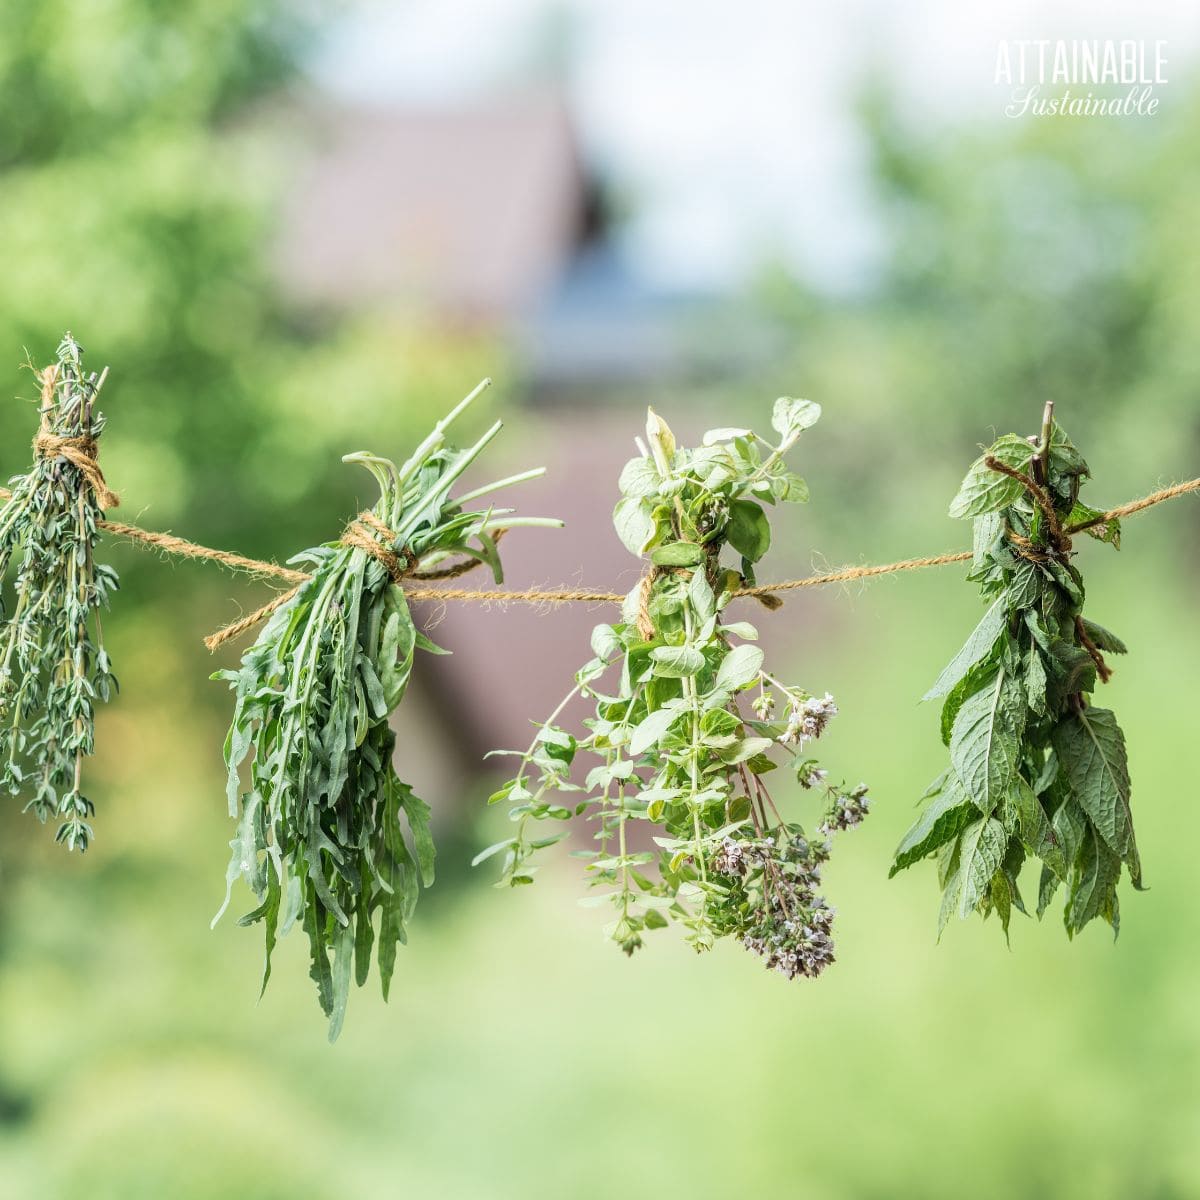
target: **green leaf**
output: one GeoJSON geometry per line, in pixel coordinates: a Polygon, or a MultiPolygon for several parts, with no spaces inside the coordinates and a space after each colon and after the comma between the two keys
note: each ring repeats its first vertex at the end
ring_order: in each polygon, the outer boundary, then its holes
{"type": "Polygon", "coordinates": [[[355,932],[352,926],[338,927],[335,934],[333,967],[331,975],[332,991],[332,1002],[328,1035],[329,1043],[335,1043],[340,1034],[344,1020],[348,998],[355,941],[355,932]]]}
{"type": "Polygon", "coordinates": [[[1008,843],[1008,837],[1002,825],[993,818],[974,822],[963,831],[960,851],[958,914],[963,918],[969,916],[987,892],[992,878],[1001,865],[1008,843]]]}
{"type": "Polygon", "coordinates": [[[780,397],[775,401],[772,418],[772,427],[786,440],[794,437],[817,422],[821,415],[821,405],[808,400],[786,397],[780,397]]]}
{"type": "Polygon", "coordinates": [[[758,641],[758,630],[751,624],[745,621],[729,622],[721,627],[725,637],[734,636],[749,641],[758,641]]]}
{"type": "Polygon", "coordinates": [[[681,714],[678,710],[666,709],[659,709],[647,715],[630,733],[629,752],[635,758],[641,756],[651,747],[659,743],[681,714]]]}
{"type": "Polygon", "coordinates": [[[674,567],[688,567],[697,565],[704,560],[704,550],[699,544],[680,541],[671,543],[655,548],[651,554],[651,560],[655,565],[674,567]]]}
{"type": "Polygon", "coordinates": [[[654,665],[655,675],[666,678],[679,678],[693,676],[704,668],[706,661],[702,652],[692,645],[658,647],[651,651],[650,657],[654,665]]]}
{"type": "Polygon", "coordinates": [[[1076,800],[1106,843],[1119,858],[1128,857],[1132,848],[1132,823],[1130,809],[1130,786],[1124,737],[1113,713],[1105,709],[1087,708],[1061,721],[1053,732],[1053,743],[1076,800]]]}
{"type": "Polygon", "coordinates": [[[428,887],[434,883],[436,852],[430,826],[431,811],[429,805],[419,798],[406,785],[402,785],[401,802],[413,836],[413,843],[423,884],[428,887]]]}
{"type": "Polygon", "coordinates": [[[1025,489],[1019,481],[989,468],[985,460],[990,456],[1017,470],[1025,470],[1033,456],[1035,447],[1023,438],[1010,434],[999,439],[986,454],[979,457],[972,465],[949,509],[949,516],[956,518],[970,518],[1001,510],[1011,505],[1024,494],[1025,489]]]}
{"type": "Polygon", "coordinates": [[[933,685],[922,699],[929,700],[947,695],[975,664],[982,660],[992,651],[1005,628],[1006,612],[1001,599],[997,599],[987,611],[964,645],[941,673],[933,685]]]}
{"type": "Polygon", "coordinates": [[[735,741],[732,745],[720,748],[716,752],[721,761],[729,765],[734,765],[745,762],[763,753],[771,748],[773,744],[772,739],[759,737],[750,737],[735,741]]]}
{"type": "Polygon", "coordinates": [[[903,837],[894,854],[894,860],[889,872],[889,878],[937,850],[957,836],[977,813],[956,779],[950,778],[926,806],[918,819],[903,837]]]}
{"type": "Polygon", "coordinates": [[[1003,667],[988,685],[965,699],[955,719],[950,740],[951,761],[966,791],[985,817],[990,815],[1009,789],[1018,766],[1019,742],[1024,723],[1025,706],[1018,685],[1003,667]]]}
{"type": "Polygon", "coordinates": [[[752,431],[746,428],[732,427],[720,427],[706,432],[702,438],[702,445],[706,447],[731,442],[739,438],[744,438],[752,436],[752,431]]]}
{"type": "Polygon", "coordinates": [[[771,479],[772,490],[776,501],[790,503],[806,503],[809,498],[809,489],[805,480],[799,475],[789,471],[785,471],[778,474],[772,474],[771,479]]]}
{"type": "Polygon", "coordinates": [[[729,520],[726,529],[726,535],[730,545],[751,562],[758,562],[769,549],[771,539],[769,521],[762,507],[753,501],[743,499],[731,501],[729,508],[729,520]]]}
{"type": "Polygon", "coordinates": [[[1081,618],[1086,633],[1095,646],[1100,650],[1107,653],[1122,654],[1127,654],[1127,645],[1113,633],[1102,626],[1085,618],[1081,618]]]}
{"type": "Polygon", "coordinates": [[[1031,641],[1027,656],[1023,684],[1029,708],[1038,715],[1044,715],[1047,711],[1047,676],[1041,653],[1036,642],[1031,641]]]}
{"type": "Polygon", "coordinates": [[[643,498],[653,496],[661,489],[663,481],[652,461],[641,456],[627,461],[619,477],[618,486],[623,495],[630,498],[643,498]]]}
{"type": "Polygon", "coordinates": [[[509,838],[493,844],[476,854],[471,861],[471,866],[476,867],[496,854],[506,850],[515,844],[515,838],[509,838]]]}
{"type": "Polygon", "coordinates": [[[325,937],[325,914],[318,904],[310,902],[305,908],[304,925],[310,944],[310,976],[317,986],[319,1003],[326,1016],[331,1016],[333,1009],[333,980],[327,953],[325,937]]]}
{"type": "Polygon", "coordinates": [[[593,653],[598,659],[609,660],[620,653],[623,647],[621,641],[613,627],[602,623],[593,629],[591,637],[591,648],[593,653]]]}
{"type": "Polygon", "coordinates": [[[634,497],[627,497],[618,502],[614,510],[613,521],[617,533],[623,544],[634,554],[640,556],[648,549],[655,535],[656,529],[650,505],[644,500],[634,497]]]}
{"type": "Polygon", "coordinates": [[[1061,879],[1066,877],[1067,865],[1050,822],[1038,797],[1025,779],[1017,774],[1013,784],[1013,799],[1018,817],[1021,839],[1031,852],[1046,863],[1061,879]]]}
{"type": "MultiPolygon", "coordinates": [[[[1120,549],[1121,527],[1119,518],[1113,517],[1090,526],[1084,532],[1089,536],[1104,543],[1113,545],[1115,549],[1120,549]]],[[[1104,512],[1077,501],[1071,511],[1066,526],[1071,527],[1098,520],[1104,516],[1104,512]]]]}
{"type": "Polygon", "coordinates": [[[700,624],[704,624],[717,615],[716,598],[703,571],[694,571],[690,580],[688,588],[688,597],[695,617],[700,624]]]}
{"type": "Polygon", "coordinates": [[[731,649],[722,661],[714,683],[714,689],[734,692],[751,684],[757,680],[764,660],[763,652],[757,646],[742,644],[731,649]]]}
{"type": "Polygon", "coordinates": [[[1082,845],[1077,868],[1064,913],[1064,921],[1068,934],[1073,936],[1095,917],[1101,917],[1116,929],[1119,923],[1116,889],[1121,873],[1121,859],[1105,843],[1095,829],[1089,829],[1082,845]]]}

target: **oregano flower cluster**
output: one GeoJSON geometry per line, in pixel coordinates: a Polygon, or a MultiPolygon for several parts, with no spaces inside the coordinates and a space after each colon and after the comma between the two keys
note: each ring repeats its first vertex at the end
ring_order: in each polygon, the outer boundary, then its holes
{"type": "Polygon", "coordinates": [[[666,424],[651,411],[640,453],[622,471],[614,524],[627,549],[650,560],[647,574],[625,600],[621,622],[595,627],[591,659],[576,672],[574,688],[521,752],[517,772],[490,800],[509,804],[516,831],[475,858],[503,855],[502,887],[529,884],[537,869],[535,855],[567,834],[554,826],[582,816],[592,828],[594,847],[580,851],[596,902],[612,909],[607,935],[629,955],[642,945],[645,932],[677,922],[694,949],[707,950],[720,937],[733,937],[786,977],[816,976],[833,960],[832,913],[818,889],[833,833],[860,822],[868,806],[865,786],[834,786],[809,750],[838,711],[831,695],[814,695],[768,672],[753,624],[725,619],[727,607],[771,546],[766,505],[807,500],[807,486],[785,466],[785,455],[821,413],[812,402],[783,398],[774,405],[772,442],[744,429],[713,429],[696,449],[680,448],[666,424]],[[802,787],[820,796],[824,812],[811,832],[782,814],[767,781],[783,760],[802,787]],[[577,737],[558,723],[567,704],[578,695],[592,702],[585,735],[577,737]],[[573,767],[584,756],[594,763],[579,782],[573,767]],[[737,556],[736,568],[722,560],[727,549],[737,556]]]}
{"type": "Polygon", "coordinates": [[[1011,910],[1027,911],[1018,880],[1027,858],[1041,862],[1036,888],[1036,913],[1042,916],[1061,887],[1065,894],[1063,920],[1069,937],[1098,917],[1119,929],[1118,883],[1124,867],[1134,888],[1142,888],[1142,875],[1130,808],[1130,782],[1124,737],[1113,712],[1093,705],[1089,696],[1111,673],[1104,655],[1125,653],[1124,643],[1083,614],[1085,584],[1075,562],[1071,536],[1081,532],[1119,548],[1120,522],[1081,502],[1078,494],[1089,467],[1048,412],[1041,440],[1005,435],[973,464],[950,508],[951,515],[974,520],[974,557],[968,578],[977,583],[990,606],[977,627],[925,697],[943,699],[941,726],[952,764],[926,791],[923,811],[896,851],[891,874],[934,855],[943,894],[939,928],[953,915],[996,914],[1007,935],[1011,910]]]}
{"type": "Polygon", "coordinates": [[[0,781],[9,795],[25,797],[25,807],[41,821],[57,821],[56,841],[84,852],[92,839],[93,803],[83,792],[83,759],[94,751],[95,704],[108,700],[118,686],[102,641],[100,612],[119,585],[114,568],[96,561],[95,552],[103,506],[117,503],[95,465],[95,446],[106,420],[94,406],[106,374],[84,371],[81,346],[68,333],[57,348],[56,362],[38,374],[42,384],[35,462],[27,473],[10,480],[11,494],[0,513],[0,581],[17,565],[13,599],[0,592],[0,781]]]}
{"type": "Polygon", "coordinates": [[[396,774],[390,716],[406,693],[416,649],[445,654],[415,626],[400,581],[462,573],[461,564],[485,563],[499,583],[503,577],[496,543],[502,531],[522,525],[559,525],[558,521],[510,516],[513,510],[470,506],[478,497],[542,473],[533,470],[451,498],[450,491],[501,428],[499,421],[465,451],[448,446],[444,430],[478,394],[478,390],[441,421],[402,466],[364,451],[345,458],[372,471],[381,491],[376,505],[353,521],[339,541],[304,551],[290,560],[311,570],[311,577],[271,617],[237,669],[215,673],[233,687],[237,704],[225,748],[230,814],[239,819],[228,871],[225,909],[233,883],[243,877],[261,902],[238,923],[264,925],[266,957],[262,986],[267,987],[275,941],[299,923],[310,941],[311,972],[333,1041],[343,1025],[351,975],[362,987],[376,954],[384,999],[421,890],[435,880],[435,852],[428,805],[396,774]],[[243,788],[242,763],[249,759],[249,788],[243,788]]]}

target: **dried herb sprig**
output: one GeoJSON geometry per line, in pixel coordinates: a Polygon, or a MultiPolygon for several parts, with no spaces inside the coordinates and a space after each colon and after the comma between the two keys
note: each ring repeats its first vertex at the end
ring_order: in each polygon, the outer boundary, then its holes
{"type": "Polygon", "coordinates": [[[678,448],[668,426],[651,411],[641,455],[624,467],[614,519],[618,533],[633,554],[649,555],[652,567],[625,602],[622,622],[594,629],[591,659],[575,675],[575,686],[524,751],[507,751],[521,760],[517,773],[490,800],[510,803],[517,832],[476,857],[504,856],[502,887],[532,883],[535,852],[563,838],[566,830],[533,837],[535,823],[565,821],[585,813],[596,826],[598,849],[582,851],[591,885],[605,890],[590,901],[613,906],[616,915],[605,931],[628,955],[642,945],[643,932],[679,921],[696,950],[709,949],[718,937],[733,936],[787,977],[818,975],[833,959],[832,912],[817,891],[832,832],[859,823],[868,806],[865,787],[834,787],[806,749],[838,711],[833,700],[782,682],[766,671],[751,623],[721,621],[732,592],[746,583],[771,543],[764,503],[807,500],[807,487],[784,465],[784,455],[821,414],[817,404],[783,398],[774,406],[773,425],[779,440],[773,445],[746,429],[714,429],[698,450],[678,448]],[[812,835],[780,814],[765,781],[777,751],[790,758],[800,785],[824,794],[827,810],[812,835]],[[578,739],[556,722],[576,694],[595,702],[586,737],[578,739]],[[599,758],[581,786],[570,775],[580,750],[599,758]],[[658,853],[635,846],[637,822],[649,828],[658,853]],[[720,564],[726,545],[740,554],[740,571],[720,564]],[[599,681],[615,668],[619,676],[603,689],[599,681]],[[740,701],[751,689],[757,693],[744,713],[740,701]]]}
{"type": "Polygon", "coordinates": [[[415,627],[399,580],[454,558],[487,564],[498,582],[503,577],[496,542],[501,531],[520,526],[558,526],[553,519],[513,517],[511,509],[468,507],[479,496],[542,474],[540,470],[525,472],[451,500],[450,489],[501,429],[499,421],[465,451],[446,444],[445,429],[479,395],[484,383],[436,426],[402,467],[365,451],[344,457],[371,470],[381,488],[378,503],[350,526],[342,540],[307,550],[290,560],[311,570],[313,576],[274,613],[236,671],[217,671],[236,691],[235,716],[225,745],[230,813],[240,817],[227,876],[227,894],[240,875],[261,901],[239,924],[264,924],[267,950],[262,986],[267,987],[275,941],[299,921],[311,941],[311,973],[334,1040],[344,1020],[351,971],[360,987],[366,981],[375,942],[384,999],[388,996],[398,943],[402,943],[421,888],[433,883],[435,856],[427,805],[397,776],[392,762],[395,739],[387,720],[405,694],[416,648],[444,654],[415,627]],[[249,790],[242,792],[239,768],[250,757],[249,790]]]}
{"type": "Polygon", "coordinates": [[[1091,706],[1088,697],[1111,673],[1103,655],[1126,652],[1122,641],[1082,615],[1085,586],[1073,559],[1071,533],[1082,531],[1119,549],[1120,521],[1079,502],[1080,484],[1089,474],[1087,463],[1055,422],[1049,405],[1041,438],[1002,437],[973,464],[950,510],[952,516],[974,519],[974,560],[969,576],[991,603],[980,623],[925,697],[944,698],[941,726],[952,764],[926,791],[922,814],[898,847],[891,874],[935,853],[943,896],[939,929],[954,915],[996,912],[1007,936],[1011,910],[1027,911],[1017,881],[1027,857],[1042,861],[1036,910],[1041,918],[1061,884],[1066,886],[1064,924],[1071,937],[1096,916],[1119,928],[1118,884],[1124,865],[1135,888],[1143,882],[1130,809],[1130,781],[1123,734],[1112,711],[1091,706]]]}
{"type": "Polygon", "coordinates": [[[117,504],[95,462],[96,444],[106,420],[94,405],[107,373],[85,373],[81,348],[68,332],[57,349],[56,362],[39,373],[42,389],[36,456],[32,470],[11,480],[11,495],[0,512],[0,580],[16,562],[15,599],[0,598],[0,738],[3,785],[11,795],[28,797],[25,807],[43,821],[57,819],[57,842],[85,852],[92,839],[93,803],[82,793],[82,759],[93,752],[95,704],[109,699],[117,685],[102,640],[99,611],[119,585],[116,570],[94,559],[102,508],[117,504]]]}

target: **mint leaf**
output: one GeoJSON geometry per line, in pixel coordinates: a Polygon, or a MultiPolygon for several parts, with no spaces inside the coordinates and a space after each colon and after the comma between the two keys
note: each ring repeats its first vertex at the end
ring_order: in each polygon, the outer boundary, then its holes
{"type": "Polygon", "coordinates": [[[1068,779],[1075,799],[1112,851],[1121,858],[1128,856],[1131,847],[1130,782],[1123,734],[1112,711],[1090,707],[1061,722],[1053,733],[1054,747],[1068,779]]]}
{"type": "Polygon", "coordinates": [[[1017,770],[1019,751],[1019,740],[1024,720],[1024,706],[1012,676],[1002,668],[987,687],[968,697],[959,710],[951,733],[950,748],[951,761],[967,794],[984,816],[990,815],[1010,787],[1017,770]]]}
{"type": "Polygon", "coordinates": [[[918,819],[903,837],[894,854],[894,860],[889,872],[889,878],[932,853],[954,839],[978,813],[956,780],[951,778],[929,802],[918,819]]]}
{"type": "Polygon", "coordinates": [[[1034,447],[1027,441],[1014,435],[1007,435],[1000,439],[984,454],[973,463],[949,508],[949,516],[956,518],[976,517],[987,513],[999,511],[1011,505],[1023,495],[1025,490],[1020,482],[988,467],[985,460],[989,455],[1017,470],[1025,470],[1033,457],[1034,447]]]}
{"type": "Polygon", "coordinates": [[[1006,933],[1012,907],[1024,911],[1016,880],[1027,855],[1042,863],[1036,910],[1041,917],[1063,883],[1067,894],[1063,920],[1070,936],[1099,915],[1116,930],[1119,923],[1118,881],[1124,864],[1135,888],[1141,888],[1141,870],[1130,809],[1130,783],[1124,738],[1111,711],[1090,705],[1088,697],[1111,673],[1103,656],[1127,651],[1120,637],[1082,615],[1085,593],[1079,557],[1054,531],[1095,520],[1092,536],[1117,545],[1120,527],[1078,498],[1089,467],[1058,425],[1052,427],[1049,452],[1035,465],[1031,440],[1011,434],[1001,438],[970,469],[951,507],[952,515],[974,517],[972,565],[967,578],[978,585],[988,605],[979,624],[925,697],[942,697],[941,733],[949,748],[953,774],[970,800],[973,817],[999,824],[1008,838],[1000,868],[986,878],[1000,841],[988,824],[958,825],[959,812],[943,785],[898,849],[892,873],[930,852],[936,853],[943,894],[940,928],[954,912],[996,912],[1006,933]],[[986,465],[991,455],[1025,478],[1013,478],[986,465]]]}
{"type": "Polygon", "coordinates": [[[964,645],[938,677],[934,684],[921,699],[928,700],[945,696],[953,689],[974,665],[990,653],[1004,630],[1006,622],[1006,613],[1002,601],[998,599],[991,606],[964,645]]]}
{"type": "Polygon", "coordinates": [[[1000,867],[1008,842],[1008,837],[1002,825],[992,817],[969,825],[962,834],[960,853],[958,914],[964,918],[969,916],[987,892],[993,875],[1000,867]]]}

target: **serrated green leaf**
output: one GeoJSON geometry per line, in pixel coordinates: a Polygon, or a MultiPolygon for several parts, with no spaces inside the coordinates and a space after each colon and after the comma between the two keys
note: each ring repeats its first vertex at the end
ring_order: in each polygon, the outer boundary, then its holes
{"type": "Polygon", "coordinates": [[[1018,766],[1020,736],[1024,724],[1025,706],[1018,685],[1009,672],[1001,668],[990,683],[964,700],[955,718],[950,740],[951,761],[965,790],[984,816],[989,816],[1010,788],[1018,766]]]}
{"type": "Polygon", "coordinates": [[[1086,618],[1081,618],[1086,633],[1095,646],[1100,650],[1107,653],[1122,654],[1127,654],[1127,646],[1120,638],[1104,627],[1086,618]]]}
{"type": "Polygon", "coordinates": [[[1096,917],[1102,917],[1116,930],[1119,923],[1116,889],[1121,873],[1121,857],[1114,853],[1093,828],[1088,830],[1082,846],[1078,863],[1064,912],[1064,921],[1069,935],[1074,935],[1096,917]]]}
{"type": "Polygon", "coordinates": [[[987,892],[992,878],[1001,865],[1008,843],[1008,837],[1000,823],[992,817],[967,825],[962,834],[960,848],[958,914],[963,918],[969,916],[987,892]]]}
{"type": "Polygon", "coordinates": [[[992,651],[1005,628],[1006,616],[1004,605],[998,598],[989,608],[967,641],[941,673],[933,685],[922,698],[926,701],[947,695],[975,664],[982,660],[992,651]]]}
{"type": "Polygon", "coordinates": [[[1025,489],[1019,481],[989,468],[985,460],[990,456],[1017,470],[1025,470],[1033,456],[1035,448],[1027,441],[1014,435],[1005,435],[973,463],[949,509],[949,516],[956,518],[968,518],[998,511],[1011,505],[1024,494],[1025,489]]]}
{"type": "Polygon", "coordinates": [[[894,854],[894,860],[889,872],[889,878],[939,849],[958,835],[976,814],[976,810],[955,779],[949,779],[940,791],[928,803],[918,819],[903,837],[894,854]]]}
{"type": "Polygon", "coordinates": [[[1088,708],[1066,718],[1057,725],[1052,735],[1055,750],[1077,802],[1110,848],[1120,859],[1129,856],[1132,845],[1132,823],[1130,809],[1130,785],[1124,737],[1113,713],[1106,709],[1088,708]]]}
{"type": "Polygon", "coordinates": [[[1018,774],[1013,782],[1013,799],[1019,822],[1021,839],[1030,852],[1042,860],[1061,878],[1066,878],[1067,865],[1050,822],[1037,795],[1027,781],[1018,774]]]}

